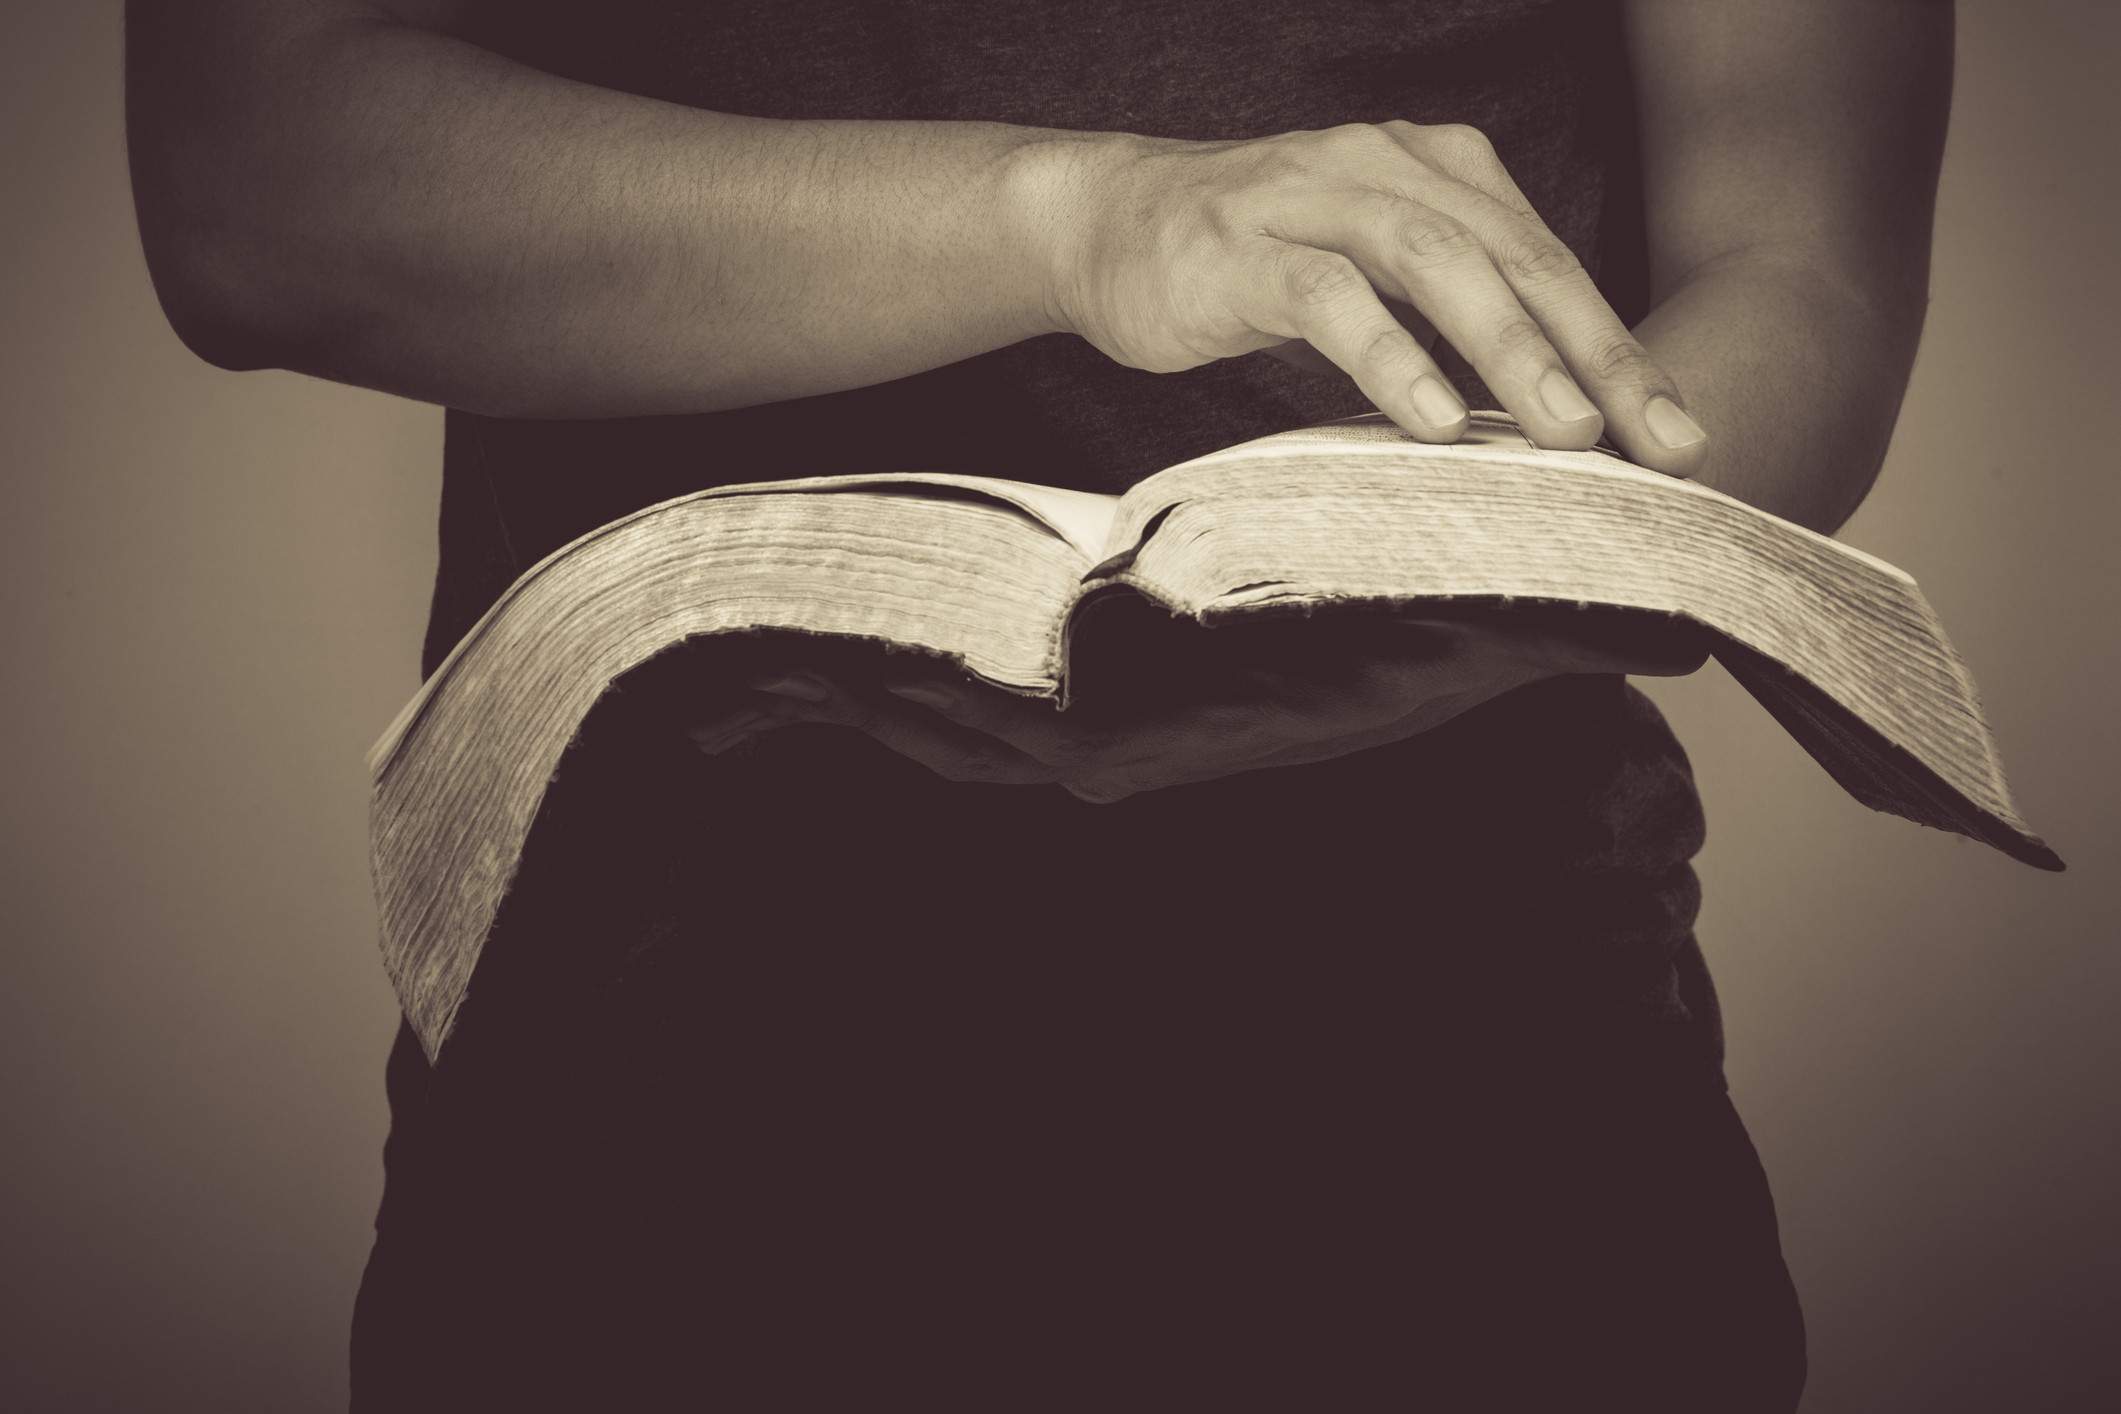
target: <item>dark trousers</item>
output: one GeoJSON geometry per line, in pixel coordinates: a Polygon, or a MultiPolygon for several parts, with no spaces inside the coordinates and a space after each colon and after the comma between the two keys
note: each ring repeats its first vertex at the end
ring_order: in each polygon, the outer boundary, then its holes
{"type": "Polygon", "coordinates": [[[1599,680],[1564,680],[1397,749],[1156,794],[1102,811],[1053,792],[950,787],[842,737],[785,738],[759,761],[695,765],[642,723],[595,726],[551,794],[453,1035],[432,1071],[407,1035],[393,1054],[388,1186],[353,1337],[357,1414],[438,1410],[965,1411],[1627,1411],[1631,1414],[1788,1414],[1803,1384],[1803,1335],[1764,1176],[1721,1084],[1713,993],[1690,934],[1699,818],[1678,752],[1641,700],[1599,680]]]}
{"type": "MultiPolygon", "coordinates": [[[[1464,1410],[1791,1411],[1803,1381],[1802,1324],[1778,1251],[1767,1185],[1736,1115],[1717,1093],[1577,1114],[1459,1115],[1293,1114],[1305,1097],[1266,1092],[1251,1125],[1241,1113],[1081,1117],[1066,1138],[1011,1136],[1006,1116],[979,1115],[977,1135],[926,1134],[918,1159],[901,1148],[924,1121],[903,1104],[871,1134],[805,1134],[802,1115],[770,1127],[777,1152],[700,1153],[610,1124],[532,1125],[470,1156],[468,1134],[393,1158],[392,1190],[356,1312],[354,1363],[357,1414],[436,1410],[1464,1410]]],[[[401,1045],[396,1067],[425,1070],[418,1051],[401,1045]]]]}

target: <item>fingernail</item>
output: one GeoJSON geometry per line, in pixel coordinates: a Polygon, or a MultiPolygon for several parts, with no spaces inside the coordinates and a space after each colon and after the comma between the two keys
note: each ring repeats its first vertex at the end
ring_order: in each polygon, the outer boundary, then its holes
{"type": "Polygon", "coordinates": [[[1571,423],[1598,416],[1598,411],[1577,386],[1567,373],[1560,369],[1551,369],[1539,380],[1538,389],[1543,404],[1550,415],[1562,422],[1571,423]]]}
{"type": "Polygon", "coordinates": [[[1435,376],[1425,376],[1417,380],[1411,391],[1411,399],[1416,410],[1428,426],[1440,428],[1451,426],[1465,417],[1467,408],[1454,390],[1435,376]]]}
{"type": "Polygon", "coordinates": [[[954,705],[955,699],[946,692],[932,687],[920,686],[894,686],[886,689],[894,695],[933,709],[946,710],[954,705]]]}
{"type": "Polygon", "coordinates": [[[831,689],[818,679],[802,673],[777,674],[746,678],[747,685],[757,690],[813,702],[823,701],[831,696],[831,689]]]}
{"type": "Polygon", "coordinates": [[[1660,396],[1651,399],[1645,407],[1645,420],[1651,433],[1668,449],[1677,450],[1694,446],[1707,440],[1707,433],[1668,397],[1660,396]]]}

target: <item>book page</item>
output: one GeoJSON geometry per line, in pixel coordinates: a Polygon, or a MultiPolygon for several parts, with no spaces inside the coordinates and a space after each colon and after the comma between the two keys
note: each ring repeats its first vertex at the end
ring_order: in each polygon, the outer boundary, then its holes
{"type": "Polygon", "coordinates": [[[874,476],[860,474],[760,483],[721,488],[698,494],[716,496],[863,491],[887,492],[900,486],[917,495],[922,487],[950,488],[982,494],[1015,507],[1073,547],[1090,564],[1103,557],[1121,497],[997,478],[945,473],[915,473],[874,476]]]}
{"type": "Polygon", "coordinates": [[[1988,820],[1970,832],[2041,868],[2060,864],[2016,814],[1969,675],[1911,577],[1884,562],[1708,488],[1600,455],[1487,445],[1432,448],[1379,439],[1304,436],[1252,444],[1172,468],[1148,504],[1168,506],[1133,558],[1113,579],[1209,625],[1239,614],[1457,600],[1599,605],[1691,619],[1817,689],[1801,701],[1759,674],[1748,683],[1845,784],[1867,771],[1890,783],[1858,796],[1920,821],[1988,820]],[[1935,808],[1932,778],[1967,803],[1959,816],[1935,808]],[[1863,731],[1813,729],[1829,710],[1863,731]]]}
{"type": "Polygon", "coordinates": [[[446,1037],[551,775],[590,708],[626,673],[680,643],[727,634],[802,634],[928,652],[1004,689],[1035,696],[1057,693],[1065,611],[1084,573],[1085,558],[1067,539],[984,490],[973,496],[918,495],[896,478],[821,495],[704,495],[678,499],[586,539],[524,579],[441,668],[376,753],[371,840],[387,967],[406,1013],[432,1056],[446,1037]]]}
{"type": "Polygon", "coordinates": [[[2042,869],[2062,864],[2016,815],[1970,677],[1910,577],[1882,562],[1699,485],[1641,469],[1607,453],[1534,448],[1507,420],[1480,414],[1468,439],[1442,448],[1410,441],[1378,417],[1276,435],[1160,471],[1117,499],[977,476],[849,476],[724,487],[669,501],[601,528],[533,567],[463,641],[376,747],[372,845],[388,971],[431,1059],[447,1035],[551,774],[588,710],[619,676],[678,642],[718,634],[785,630],[930,652],[1004,688],[1046,698],[1065,693],[1075,609],[1109,630],[1177,612],[1210,627],[1246,616],[1456,600],[1532,600],[1688,617],[1725,637],[1718,655],[1840,782],[1866,803],[1981,838],[2042,869]]]}
{"type": "Polygon", "coordinates": [[[1424,443],[1406,433],[1378,412],[1265,436],[1180,463],[1144,479],[1123,496],[1095,574],[1115,577],[1131,564],[1161,517],[1182,502],[1215,492],[1218,469],[1233,463],[1288,463],[1292,469],[1307,456],[1323,453],[1366,454],[1408,464],[1560,459],[1599,469],[1620,468],[1662,480],[1671,480],[1637,467],[1602,447],[1585,452],[1559,452],[1538,448],[1506,413],[1473,411],[1466,432],[1453,444],[1424,443]]]}
{"type": "Polygon", "coordinates": [[[516,598],[558,564],[595,543],[621,533],[639,522],[692,502],[783,494],[888,493],[899,487],[918,494],[920,488],[933,487],[967,491],[1004,503],[1061,541],[1080,559],[1085,570],[1103,557],[1120,497],[1000,479],[941,473],[880,476],[853,475],[738,484],[711,488],[648,507],[605,525],[554,551],[523,574],[452,650],[439,667],[404,706],[369,751],[365,760],[372,771],[380,770],[395,752],[438,684],[452,672],[460,656],[516,598]]]}

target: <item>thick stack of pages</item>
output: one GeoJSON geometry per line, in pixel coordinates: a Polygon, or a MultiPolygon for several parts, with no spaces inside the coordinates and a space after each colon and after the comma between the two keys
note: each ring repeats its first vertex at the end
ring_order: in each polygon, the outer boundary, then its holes
{"type": "Polygon", "coordinates": [[[372,857],[388,972],[431,1058],[446,1039],[546,788],[580,723],[614,679],[675,644],[703,636],[780,629],[876,641],[938,654],[999,687],[1067,702],[1072,622],[1085,599],[1133,592],[1208,626],[1263,612],[1526,600],[1603,606],[1685,618],[1714,631],[1718,658],[1837,780],[1865,805],[1977,838],[2042,869],[2062,864],[2016,815],[1971,679],[1912,579],[1889,565],[1713,491],[1635,467],[1609,454],[1539,451],[1499,415],[1479,414],[1466,440],[1444,448],[1415,443],[1377,417],[1273,436],[1171,467],[1116,498],[960,475],[816,478],[721,487],[644,510],[583,537],[529,570],[458,646],[373,749],[372,857]]]}

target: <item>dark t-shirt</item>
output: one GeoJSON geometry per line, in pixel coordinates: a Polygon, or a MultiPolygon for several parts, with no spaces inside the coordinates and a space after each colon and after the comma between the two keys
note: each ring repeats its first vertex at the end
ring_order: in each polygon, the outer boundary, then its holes
{"type": "MultiPolygon", "coordinates": [[[[701,922],[804,897],[811,932],[873,928],[881,897],[954,914],[953,929],[1008,916],[1064,934],[1118,905],[1136,921],[1182,908],[1191,931],[1214,935],[1325,928],[1328,917],[1401,920],[1456,969],[1501,953],[1455,934],[1535,939],[1541,957],[1504,990],[1560,989],[1573,1015],[1697,1084],[1719,1072],[1719,1036],[1690,931],[1699,819],[1683,757],[1647,702],[1612,678],[1554,680],[1467,715],[1446,730],[1341,760],[1170,790],[1100,810],[1050,788],[1019,790],[937,782],[877,745],[822,730],[781,731],[731,760],[686,760],[674,733],[693,679],[669,661],[635,677],[625,714],[675,755],[640,769],[642,793],[685,780],[673,802],[706,836],[670,826],[635,853],[689,859],[701,922]],[[1403,861],[1424,858],[1451,886],[1411,908],[1403,861]],[[727,822],[779,819],[799,792],[809,814],[777,834],[727,822]],[[963,843],[901,857],[905,829],[963,843]],[[846,825],[873,807],[875,830],[846,825]]],[[[501,53],[573,79],[723,111],[763,116],[1007,121],[1185,137],[1241,137],[1390,117],[1478,125],[1548,225],[1592,267],[1642,268],[1629,104],[1611,6],[1531,0],[1406,4],[902,3],[850,0],[723,4],[628,0],[622,3],[483,6],[468,37],[501,53]]],[[[1261,354],[1167,375],[1124,369],[1076,337],[1053,335],[884,385],[717,414],[568,422],[449,415],[440,570],[427,654],[432,665],[520,571],[568,540],[636,508],[712,484],[863,469],[960,470],[1115,493],[1163,466],[1243,439],[1368,409],[1350,380],[1305,374],[1261,354]]],[[[623,889],[573,859],[534,847],[531,858],[595,896],[605,922],[657,892],[635,878],[623,889]]],[[[496,930],[503,955],[529,909],[517,904],[496,930]]],[[[611,773],[578,749],[561,776],[611,773]]],[[[559,791],[542,831],[563,829],[568,792],[559,791]]],[[[472,983],[472,1014],[492,985],[495,963],[472,983]]],[[[1475,406],[1492,400],[1454,357],[1475,406]]]]}
{"type": "MultiPolygon", "coordinates": [[[[408,1042],[394,1060],[390,1180],[355,1353],[377,1408],[414,1407],[404,1389],[492,1391],[498,1350],[527,1349],[511,1398],[623,1359],[690,1393],[671,1407],[792,1408],[1212,1408],[1269,1407],[1404,1407],[1435,1391],[1518,1388],[1491,1368],[1518,1330],[1566,1388],[1647,1388],[1644,1339],[1617,1340],[1619,1300],[1685,1347],[1649,1362],[1683,1408],[1787,1408],[1794,1320],[1756,1165],[1722,1098],[1716,1005],[1691,934],[1701,820],[1684,756],[1649,703],[1615,677],[1558,678],[1508,695],[1419,738],[1338,759],[1086,805],[1060,790],[951,784],[851,731],[795,727],[710,761],[678,733],[702,662],[681,652],[640,669],[596,709],[553,784],[442,1061],[431,1076],[408,1042]],[[1258,1395],[1270,1366],[1302,1394],[1258,1395]],[[1123,1396],[1104,1384],[1126,1370],[1151,1380],[1123,1396]],[[1765,1402],[1731,1402],[1731,1377],[1765,1402]]],[[[1627,94],[1612,6],[1519,0],[1282,4],[838,0],[496,4],[476,13],[472,40],[558,75],[683,103],[759,116],[987,120],[1216,139],[1394,118],[1479,126],[1550,226],[1638,313],[1642,248],[1627,94]]],[[[712,415],[566,423],[450,415],[430,667],[516,575],[561,543],[634,508],[717,483],[883,468],[966,471],[1113,492],[1170,463],[1244,439],[1365,409],[1355,388],[1256,355],[1167,376],[1120,368],[1075,337],[1045,337],[880,387],[712,415]]],[[[1459,363],[1473,405],[1493,402],[1459,363]]]]}
{"type": "MultiPolygon", "coordinates": [[[[989,121],[1185,138],[1241,138],[1391,119],[1478,126],[1550,228],[1582,258],[1629,321],[1644,312],[1646,276],[1629,90],[1611,5],[1525,0],[1263,4],[1114,0],[1062,4],[884,0],[714,4],[671,0],[616,0],[612,3],[490,3],[475,13],[470,39],[563,77],[720,111],[763,117],[989,121]]],[[[1370,409],[1351,381],[1303,374],[1261,353],[1168,375],[1122,368],[1076,337],[1052,335],[877,387],[720,414],[562,423],[450,415],[443,565],[428,661],[435,662],[516,575],[574,536],[641,506],[713,484],[848,471],[943,470],[1116,492],[1171,464],[1254,437],[1370,409]]],[[[1441,352],[1474,407],[1498,404],[1446,345],[1441,352]]]]}
{"type": "MultiPolygon", "coordinates": [[[[1412,916],[1392,859],[1453,857],[1454,900],[1476,900],[1484,930],[1541,936],[1576,988],[1588,959],[1628,997],[1622,1009],[1692,1076],[1716,1071],[1717,1035],[1691,950],[1691,855],[1700,829],[1683,757],[1646,702],[1610,678],[1547,682],[1425,737],[1323,765],[1281,769],[1092,809],[1051,787],[1022,791],[931,782],[880,747],[785,731],[732,761],[684,763],[719,821],[775,813],[792,790],[815,790],[811,824],[777,841],[814,881],[861,877],[930,906],[970,888],[1000,916],[1069,911],[1049,880],[1105,897],[1136,836],[1173,882],[1140,876],[1134,915],[1179,895],[1204,931],[1256,930],[1260,918],[1319,908],[1305,880],[1330,878],[1345,916],[1412,916]],[[879,864],[887,844],[836,823],[862,800],[973,840],[976,858],[879,864]],[[1198,886],[1230,853],[1278,857],[1270,885],[1198,886]],[[1647,906],[1626,945],[1605,937],[1585,892],[1647,906]]],[[[758,116],[1005,121],[1183,137],[1242,137],[1393,117],[1479,126],[1551,228],[1595,270],[1618,268],[1617,300],[1634,299],[1643,262],[1628,91],[1612,6],[1527,0],[1231,6],[1207,3],[881,3],[877,0],[715,4],[630,0],[621,3],[489,4],[474,14],[470,39],[565,77],[702,107],[758,116]]],[[[434,663],[519,572],[574,536],[641,506],[713,484],[863,469],[962,470],[1115,493],[1163,466],[1247,438],[1367,409],[1351,381],[1302,373],[1261,354],[1167,375],[1125,369],[1075,337],[1053,335],[881,386],[716,414],[567,422],[449,415],[441,564],[427,658],[434,663]]],[[[742,911],[772,866],[723,863],[718,907],[742,911]]],[[[817,929],[864,926],[864,891],[820,884],[810,902],[845,893],[845,915],[818,914],[817,929]]],[[[712,857],[733,862],[758,851],[756,831],[712,845],[712,857]]],[[[640,679],[682,698],[684,673],[668,663],[640,679]]],[[[1454,364],[1476,406],[1491,400],[1462,362],[1454,364]]]]}

